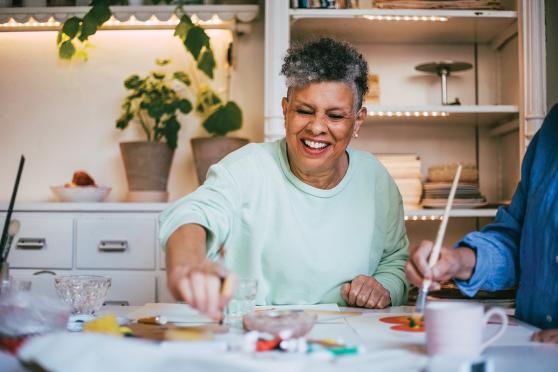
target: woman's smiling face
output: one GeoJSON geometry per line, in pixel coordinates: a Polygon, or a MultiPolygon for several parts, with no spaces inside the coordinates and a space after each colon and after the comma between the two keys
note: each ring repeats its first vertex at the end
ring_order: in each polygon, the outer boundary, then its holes
{"type": "Polygon", "coordinates": [[[309,176],[324,174],[337,171],[342,167],[345,151],[354,133],[358,131],[366,115],[366,109],[362,108],[356,114],[353,90],[347,83],[326,81],[312,83],[300,88],[292,88],[288,100],[284,97],[282,104],[286,130],[286,138],[289,160],[293,173],[301,173],[309,176]]]}

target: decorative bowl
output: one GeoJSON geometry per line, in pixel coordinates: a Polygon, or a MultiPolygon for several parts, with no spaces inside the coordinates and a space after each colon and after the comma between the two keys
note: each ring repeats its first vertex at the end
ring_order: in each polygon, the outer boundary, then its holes
{"type": "Polygon", "coordinates": [[[72,314],[77,315],[92,315],[101,308],[106,298],[111,285],[111,278],[101,276],[89,275],[71,275],[69,276],[58,276],[54,278],[56,291],[61,300],[72,307],[72,314]]]}
{"type": "Polygon", "coordinates": [[[107,197],[111,190],[111,187],[99,186],[79,186],[73,187],[55,186],[51,186],[51,189],[56,198],[63,202],[101,202],[107,197]]]}

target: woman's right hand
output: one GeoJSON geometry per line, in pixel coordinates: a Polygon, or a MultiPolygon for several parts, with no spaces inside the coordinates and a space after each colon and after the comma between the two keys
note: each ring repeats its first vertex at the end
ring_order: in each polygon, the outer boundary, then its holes
{"type": "Polygon", "coordinates": [[[224,307],[228,303],[236,285],[235,275],[227,272],[219,262],[214,262],[206,259],[196,264],[190,265],[186,264],[174,265],[171,269],[167,271],[167,286],[175,298],[183,301],[204,314],[216,320],[221,320],[224,307]]]}
{"type": "Polygon", "coordinates": [[[444,282],[455,278],[463,280],[469,280],[472,274],[476,263],[476,256],[474,251],[468,247],[450,248],[442,247],[437,263],[431,269],[428,264],[428,261],[434,245],[432,241],[422,241],[421,244],[413,249],[410,254],[409,259],[405,267],[406,275],[409,282],[420,288],[424,279],[428,279],[432,281],[430,290],[436,290],[440,289],[440,282],[444,282]]]}

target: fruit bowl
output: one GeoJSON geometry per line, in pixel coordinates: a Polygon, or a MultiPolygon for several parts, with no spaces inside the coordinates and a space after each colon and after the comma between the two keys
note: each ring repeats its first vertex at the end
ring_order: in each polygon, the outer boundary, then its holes
{"type": "Polygon", "coordinates": [[[91,275],[71,275],[69,276],[59,276],[54,278],[56,291],[61,300],[72,307],[72,315],[92,315],[101,308],[108,294],[111,284],[111,279],[107,277],[91,275]]]}
{"type": "Polygon", "coordinates": [[[57,199],[63,202],[100,202],[106,199],[111,190],[111,187],[99,186],[77,186],[73,187],[57,186],[51,186],[51,190],[57,199]]]}

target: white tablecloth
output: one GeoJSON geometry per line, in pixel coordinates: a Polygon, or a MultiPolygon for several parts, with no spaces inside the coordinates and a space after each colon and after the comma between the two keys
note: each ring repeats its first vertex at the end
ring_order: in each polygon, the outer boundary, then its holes
{"type": "MultiPolygon", "coordinates": [[[[149,371],[163,372],[180,370],[197,371],[322,371],[424,371],[430,361],[425,352],[425,334],[394,332],[389,329],[390,325],[379,322],[378,318],[387,314],[405,314],[413,310],[408,307],[395,307],[384,310],[363,310],[361,316],[340,317],[330,316],[320,318],[309,337],[343,339],[346,343],[364,346],[366,352],[360,355],[341,357],[331,361],[326,361],[311,355],[301,355],[275,352],[265,353],[219,352],[217,347],[200,348],[184,343],[159,344],[151,342],[93,334],[56,334],[37,337],[22,350],[22,358],[39,360],[45,368],[56,371],[89,372],[105,370],[132,371],[136,372],[149,371]]],[[[521,323],[509,327],[502,338],[484,352],[483,356],[493,363],[496,371],[558,371],[558,346],[531,343],[528,338],[536,328],[521,323]]],[[[13,359],[0,353],[0,371],[20,371],[13,359]]],[[[138,309],[131,307],[110,307],[102,311],[126,315],[138,309]]],[[[213,346],[236,335],[232,334],[217,337],[213,346]]],[[[488,325],[488,333],[495,331],[499,325],[488,325]]]]}

